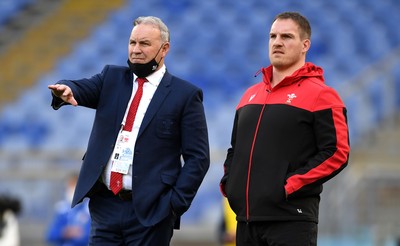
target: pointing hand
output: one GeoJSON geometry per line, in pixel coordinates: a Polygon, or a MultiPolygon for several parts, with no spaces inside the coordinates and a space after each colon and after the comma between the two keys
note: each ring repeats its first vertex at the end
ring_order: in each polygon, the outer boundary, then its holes
{"type": "Polygon", "coordinates": [[[61,84],[56,84],[54,85],[48,85],[48,87],[52,92],[53,95],[60,98],[65,102],[69,103],[74,106],[77,106],[78,104],[73,95],[71,88],[65,85],[61,84]]]}

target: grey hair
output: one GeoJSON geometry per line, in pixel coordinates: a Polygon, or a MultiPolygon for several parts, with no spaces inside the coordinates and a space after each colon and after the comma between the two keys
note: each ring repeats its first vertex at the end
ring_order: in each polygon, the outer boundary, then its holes
{"type": "Polygon", "coordinates": [[[152,16],[143,16],[136,18],[136,20],[134,22],[134,26],[136,26],[140,24],[148,24],[152,25],[156,27],[160,30],[161,38],[162,41],[165,42],[169,42],[170,40],[170,33],[167,26],[165,24],[160,18],[152,16]]]}

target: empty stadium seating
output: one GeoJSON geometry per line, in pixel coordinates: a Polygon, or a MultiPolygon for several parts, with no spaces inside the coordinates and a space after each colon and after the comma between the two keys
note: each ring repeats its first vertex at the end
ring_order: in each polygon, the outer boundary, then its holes
{"type": "MultiPolygon", "coordinates": [[[[348,0],[325,1],[316,0],[304,1],[293,0],[283,1],[250,0],[242,1],[221,0],[217,1],[163,0],[148,0],[144,1],[126,0],[122,8],[110,10],[103,21],[73,45],[70,52],[58,58],[51,68],[34,81],[34,86],[21,93],[18,99],[1,106],[0,117],[0,149],[5,152],[17,153],[26,150],[40,150],[45,152],[84,151],[95,112],[88,109],[65,107],[56,112],[50,108],[50,93],[46,86],[62,79],[75,79],[90,76],[101,71],[105,64],[126,65],[128,40],[134,18],[144,15],[155,15],[163,19],[170,28],[171,36],[171,49],[166,61],[167,68],[171,73],[193,82],[203,89],[212,151],[220,153],[229,146],[230,134],[235,106],[240,96],[248,86],[262,79],[254,76],[258,69],[268,65],[268,38],[270,24],[275,15],[284,11],[299,11],[309,18],[313,29],[311,49],[307,59],[324,68],[326,83],[339,91],[348,108],[351,143],[356,145],[366,133],[378,127],[380,123],[400,110],[400,57],[399,53],[400,45],[400,2],[396,0],[348,0]],[[374,69],[378,65],[385,69],[374,69]],[[368,82],[358,83],[360,79],[368,82]]],[[[203,216],[200,212],[203,207],[213,207],[218,199],[214,190],[218,185],[221,170],[220,166],[209,171],[207,184],[200,193],[193,208],[183,222],[198,221],[203,216]]],[[[0,5],[0,27],[28,4],[34,4],[35,0],[1,0],[0,5]]],[[[214,162],[221,165],[223,157],[213,157],[214,162]]]]}
{"type": "MultiPolygon", "coordinates": [[[[62,78],[77,78],[89,76],[100,71],[105,64],[126,64],[126,47],[133,19],[140,15],[158,15],[169,25],[171,33],[171,51],[167,59],[167,66],[170,71],[199,85],[205,92],[205,104],[208,111],[219,110],[216,106],[226,103],[235,104],[238,97],[246,87],[260,79],[252,77],[260,67],[268,65],[268,35],[270,22],[274,15],[285,10],[295,10],[303,12],[310,19],[313,29],[312,47],[308,55],[309,60],[325,68],[326,82],[335,88],[349,82],[351,78],[357,75],[369,66],[384,57],[400,44],[400,31],[394,31],[398,21],[399,4],[394,0],[387,0],[378,5],[373,1],[345,1],[325,2],[315,1],[311,4],[299,2],[274,1],[270,3],[256,0],[243,2],[219,1],[169,1],[153,0],[151,1],[126,1],[125,7],[111,13],[105,22],[93,29],[88,38],[77,43],[70,54],[60,58],[55,67],[53,81],[44,81],[40,78],[37,84],[43,90],[47,90],[42,86],[62,78]],[[217,95],[212,97],[207,94],[217,95]]],[[[3,145],[17,134],[20,140],[25,138],[27,142],[26,147],[52,148],[51,141],[30,141],[32,133],[24,131],[24,127],[10,131],[1,130],[0,141],[3,145]]],[[[2,1],[3,9],[14,9],[6,14],[11,15],[24,5],[33,2],[26,0],[2,1]]],[[[16,111],[32,114],[32,108],[26,109],[23,102],[16,102],[6,105],[16,111]]],[[[39,139],[53,139],[51,131],[34,131],[39,139]]],[[[57,113],[47,119],[44,128],[50,128],[62,114],[57,113]]],[[[378,87],[365,90],[376,100],[376,104],[380,104],[378,87]]],[[[0,129],[6,129],[9,119],[4,111],[0,121],[0,129]]],[[[48,97],[33,109],[39,113],[47,106],[48,97]]],[[[377,115],[372,120],[374,125],[382,118],[377,115]]],[[[211,118],[210,127],[221,127],[214,126],[211,118]]],[[[19,101],[24,101],[25,97],[21,96],[19,101]]],[[[65,148],[71,147],[66,143],[65,148]]]]}
{"type": "Polygon", "coordinates": [[[30,4],[34,3],[34,0],[4,0],[0,1],[0,25],[4,24],[25,7],[30,4]]]}
{"type": "MultiPolygon", "coordinates": [[[[260,79],[252,77],[260,67],[268,65],[268,30],[270,22],[274,15],[285,10],[294,10],[302,12],[309,17],[313,28],[312,48],[308,55],[309,60],[325,68],[326,83],[336,88],[345,83],[371,65],[388,54],[400,44],[400,34],[392,31],[397,25],[399,5],[395,0],[388,0],[378,5],[373,1],[339,1],[322,3],[315,0],[313,4],[291,1],[275,1],[268,4],[257,0],[242,2],[220,1],[203,1],[193,2],[184,0],[176,1],[150,0],[152,1],[126,1],[125,7],[109,14],[109,18],[90,33],[88,38],[77,43],[71,54],[60,58],[52,72],[52,81],[42,81],[47,79],[46,74],[36,83],[40,88],[31,91],[47,90],[42,86],[63,78],[77,78],[89,76],[100,71],[105,64],[126,64],[126,45],[133,19],[140,15],[159,15],[170,27],[172,44],[170,53],[167,59],[167,66],[170,71],[199,85],[205,92],[205,103],[209,112],[219,109],[214,106],[226,103],[235,104],[238,97],[246,87],[260,79]]],[[[44,143],[52,139],[53,131],[34,130],[26,131],[24,127],[8,131],[7,126],[8,117],[4,111],[0,121],[0,145],[9,146],[5,142],[19,135],[18,139],[27,139],[26,147],[52,148],[44,143]],[[47,141],[30,141],[32,132],[36,132],[35,139],[47,139],[47,141]]],[[[40,114],[48,105],[47,99],[37,101],[36,109],[27,108],[20,101],[6,105],[21,114],[40,114]]],[[[2,1],[2,10],[13,9],[8,14],[14,13],[33,0],[21,0],[19,1],[2,1]]],[[[63,115],[56,113],[38,128],[48,129],[63,115]]],[[[379,84],[365,90],[380,104],[379,84]]],[[[378,108],[372,124],[376,124],[381,119],[378,108]]],[[[84,148],[86,142],[82,138],[80,147],[84,148]]],[[[21,125],[24,117],[15,123],[21,125]]],[[[210,127],[220,127],[214,125],[211,118],[210,127]]],[[[65,144],[63,148],[70,148],[70,144],[65,144]]],[[[75,139],[81,139],[80,135],[76,134],[75,139]]],[[[19,100],[27,100],[24,95],[19,100]]]]}

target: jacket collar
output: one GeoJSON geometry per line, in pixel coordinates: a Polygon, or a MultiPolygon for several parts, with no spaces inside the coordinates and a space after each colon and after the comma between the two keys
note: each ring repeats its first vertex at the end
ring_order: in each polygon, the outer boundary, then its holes
{"type": "MultiPolygon", "coordinates": [[[[302,67],[297,70],[291,75],[286,77],[277,85],[273,88],[277,88],[295,83],[302,79],[312,77],[316,78],[322,82],[320,83],[324,83],[323,70],[322,68],[313,64],[309,62],[306,62],[302,67]]],[[[267,89],[272,90],[271,82],[272,76],[272,65],[269,66],[261,69],[260,71],[263,75],[263,81],[266,85],[267,89]]]]}

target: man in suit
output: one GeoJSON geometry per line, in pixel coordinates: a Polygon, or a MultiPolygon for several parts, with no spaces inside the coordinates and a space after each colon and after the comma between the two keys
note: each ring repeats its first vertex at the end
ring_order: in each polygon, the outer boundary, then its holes
{"type": "Polygon", "coordinates": [[[150,245],[158,246],[169,245],[174,230],[179,228],[180,217],[189,207],[208,169],[210,160],[207,128],[203,105],[202,90],[188,82],[171,75],[166,69],[164,61],[170,47],[168,27],[158,18],[150,16],[136,18],[130,37],[128,47],[128,67],[106,65],[102,72],[88,79],[74,80],[62,80],[55,84],[48,86],[53,95],[52,108],[57,109],[66,104],[77,105],[95,109],[96,113],[92,130],[72,203],[72,207],[81,202],[85,196],[90,198],[89,207],[92,219],[91,228],[90,245],[150,245]],[[132,126],[128,128],[132,102],[136,94],[142,94],[132,126]],[[116,183],[112,175],[122,177],[116,183]]]}

